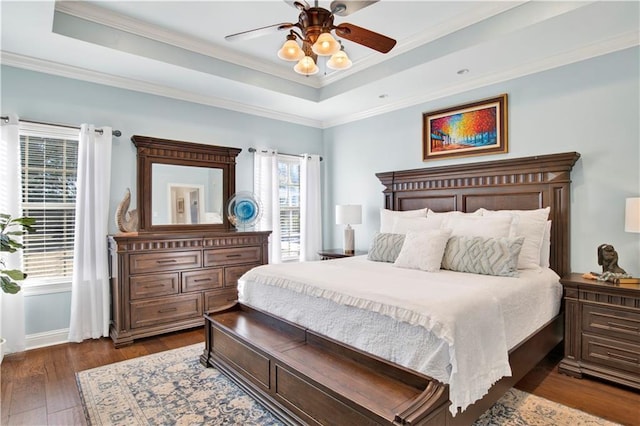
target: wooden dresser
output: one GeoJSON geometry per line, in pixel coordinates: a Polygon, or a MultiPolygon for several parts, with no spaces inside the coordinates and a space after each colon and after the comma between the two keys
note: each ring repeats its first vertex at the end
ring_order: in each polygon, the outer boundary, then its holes
{"type": "Polygon", "coordinates": [[[559,371],[576,377],[587,375],[597,377],[635,388],[640,390],[640,285],[634,284],[621,286],[614,284],[584,279],[578,274],[572,274],[561,279],[565,292],[565,321],[564,358],[559,365],[559,371]]]}
{"type": "Polygon", "coordinates": [[[111,297],[111,312],[110,335],[116,347],[132,343],[135,339],[203,325],[203,314],[211,309],[229,304],[237,299],[237,279],[252,267],[268,263],[268,238],[270,231],[256,232],[217,231],[215,232],[149,233],[112,235],[108,237],[111,297]]]}

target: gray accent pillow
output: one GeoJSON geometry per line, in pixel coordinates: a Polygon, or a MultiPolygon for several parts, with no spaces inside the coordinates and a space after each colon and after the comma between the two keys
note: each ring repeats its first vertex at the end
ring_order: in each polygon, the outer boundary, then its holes
{"type": "Polygon", "coordinates": [[[517,268],[519,255],[524,241],[524,237],[512,238],[503,237],[499,238],[472,236],[452,236],[446,246],[442,262],[442,268],[454,271],[488,275],[514,277],[518,276],[517,268]]]}
{"type": "Polygon", "coordinates": [[[375,233],[371,246],[368,253],[368,260],[383,262],[388,262],[392,263],[395,262],[402,248],[406,236],[402,234],[382,233],[375,233]]]}

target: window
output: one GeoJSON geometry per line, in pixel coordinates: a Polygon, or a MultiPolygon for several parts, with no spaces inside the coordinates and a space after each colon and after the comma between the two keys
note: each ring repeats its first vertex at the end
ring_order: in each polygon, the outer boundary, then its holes
{"type": "Polygon", "coordinates": [[[279,155],[278,160],[279,193],[280,215],[281,249],[281,261],[294,261],[299,259],[300,253],[300,160],[297,158],[290,158],[279,155]]]}
{"type": "Polygon", "coordinates": [[[36,218],[35,233],[24,235],[23,268],[27,274],[29,282],[34,280],[50,282],[70,281],[73,269],[73,258],[78,147],[79,130],[73,128],[20,122],[20,133],[22,178],[22,202],[23,216],[36,218]]]}

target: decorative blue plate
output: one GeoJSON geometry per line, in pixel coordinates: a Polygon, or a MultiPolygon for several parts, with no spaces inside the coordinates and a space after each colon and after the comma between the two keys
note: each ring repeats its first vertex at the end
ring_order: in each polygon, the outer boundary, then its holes
{"type": "Polygon", "coordinates": [[[246,228],[255,225],[261,217],[262,213],[262,207],[259,201],[253,193],[248,191],[244,191],[235,193],[229,200],[227,206],[227,215],[229,222],[237,228],[246,228]]]}

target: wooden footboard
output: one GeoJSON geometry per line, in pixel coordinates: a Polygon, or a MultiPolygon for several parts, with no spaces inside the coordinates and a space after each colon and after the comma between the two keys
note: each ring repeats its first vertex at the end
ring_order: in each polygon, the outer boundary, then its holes
{"type": "Polygon", "coordinates": [[[200,361],[203,365],[216,367],[236,381],[242,388],[268,408],[277,417],[290,424],[409,425],[439,426],[471,423],[499,398],[502,394],[543,358],[562,338],[562,323],[554,320],[521,345],[510,355],[514,377],[503,379],[492,388],[488,396],[454,417],[449,414],[448,387],[426,376],[378,358],[263,312],[238,304],[228,309],[205,315],[206,346],[200,361]]]}
{"type": "Polygon", "coordinates": [[[262,312],[240,305],[228,310],[206,315],[206,347],[201,359],[203,365],[217,367],[234,379],[249,393],[270,409],[269,410],[288,424],[332,424],[366,425],[385,424],[408,425],[445,425],[449,402],[446,386],[425,376],[364,353],[262,312]]]}

